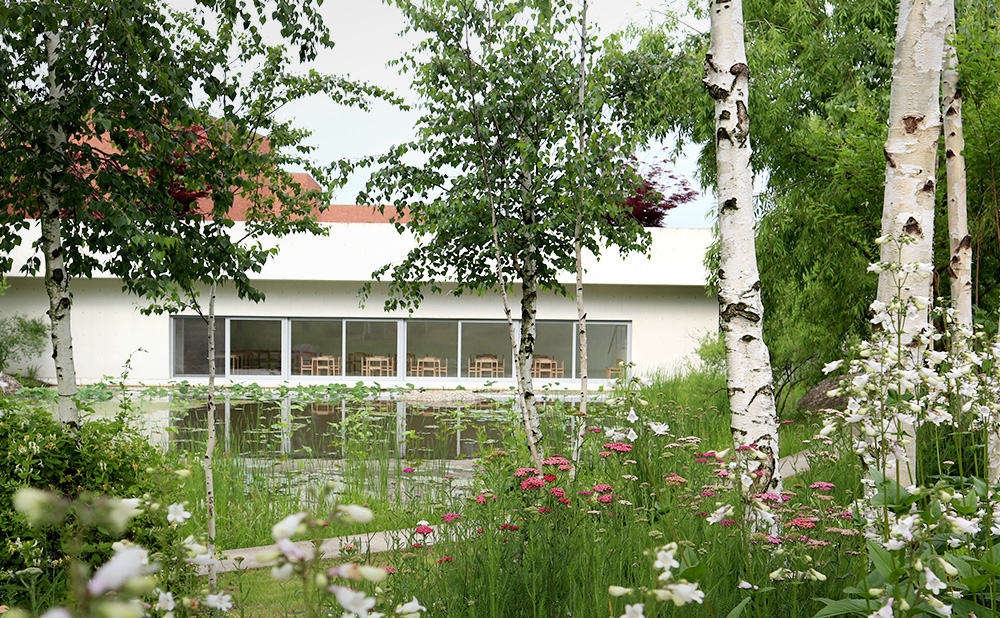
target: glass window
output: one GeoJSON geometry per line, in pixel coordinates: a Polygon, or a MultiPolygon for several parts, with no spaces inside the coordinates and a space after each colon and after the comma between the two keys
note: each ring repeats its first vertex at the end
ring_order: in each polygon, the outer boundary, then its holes
{"type": "Polygon", "coordinates": [[[397,375],[397,323],[393,321],[348,321],[346,325],[346,351],[345,368],[347,376],[384,377],[397,375]]]}
{"type": "Polygon", "coordinates": [[[297,376],[306,375],[316,375],[339,376],[343,374],[342,354],[343,350],[343,322],[339,320],[291,320],[291,375],[297,376]]]}
{"type": "MultiPolygon", "coordinates": [[[[200,317],[174,317],[173,322],[174,333],[173,350],[173,372],[175,376],[207,376],[209,372],[208,349],[208,326],[205,320],[200,317]]],[[[224,328],[225,318],[216,318],[216,335],[215,339],[216,353],[216,370],[219,375],[225,375],[224,357],[225,353],[224,328]]]]}
{"type": "Polygon", "coordinates": [[[497,322],[486,323],[478,322],[462,322],[462,348],[463,360],[462,375],[467,377],[484,378],[511,377],[513,370],[512,353],[507,323],[497,322]]]}
{"type": "Polygon", "coordinates": [[[230,375],[281,375],[281,320],[230,319],[230,375]]]}
{"type": "Polygon", "coordinates": [[[564,322],[552,322],[538,321],[536,325],[536,332],[532,376],[536,378],[561,378],[568,377],[572,371],[574,350],[573,339],[574,323],[564,322]]]}
{"type": "Polygon", "coordinates": [[[458,375],[458,322],[439,321],[409,320],[407,324],[407,376],[424,377],[454,377],[458,375]]]}
{"type": "MultiPolygon", "coordinates": [[[[620,363],[628,362],[628,331],[627,324],[588,323],[587,327],[588,343],[588,371],[589,377],[599,379],[618,378],[620,370],[620,363]]],[[[577,373],[579,378],[579,367],[577,373]]]]}

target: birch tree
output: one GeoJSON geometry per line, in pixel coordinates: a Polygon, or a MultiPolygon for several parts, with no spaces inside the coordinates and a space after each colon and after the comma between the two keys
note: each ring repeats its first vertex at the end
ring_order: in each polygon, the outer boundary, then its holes
{"type": "Polygon", "coordinates": [[[753,178],[750,161],[749,70],[746,60],[742,0],[721,2],[710,0],[711,42],[705,61],[705,83],[714,102],[720,260],[718,279],[720,323],[726,349],[727,381],[734,440],[737,447],[751,447],[761,458],[748,457],[748,474],[756,477],[751,485],[743,483],[743,491],[755,493],[781,489],[781,481],[778,466],[778,420],[774,400],[770,360],[762,331],[763,309],[755,250],[754,227],[753,178]]]}
{"type": "MultiPolygon", "coordinates": [[[[503,299],[514,356],[516,378],[528,445],[539,464],[544,449],[531,377],[538,294],[547,289],[566,294],[556,275],[576,270],[575,245],[576,215],[582,204],[581,249],[599,255],[604,244],[617,246],[622,252],[644,249],[648,236],[619,206],[635,181],[633,175],[623,171],[620,153],[631,154],[618,129],[606,120],[607,92],[597,88],[585,89],[586,150],[578,148],[580,74],[570,28],[576,23],[569,2],[540,0],[481,0],[458,3],[444,0],[398,1],[413,33],[424,38],[403,63],[412,72],[424,111],[418,126],[420,138],[372,162],[381,166],[358,201],[369,203],[392,203],[407,214],[405,228],[417,237],[419,245],[400,263],[387,266],[375,273],[375,278],[391,277],[386,308],[415,307],[425,291],[442,292],[444,282],[455,281],[451,294],[498,292],[503,299]],[[517,335],[508,293],[520,282],[520,331],[517,335]],[[403,158],[409,152],[419,152],[427,162],[415,166],[403,158]],[[589,193],[581,205],[579,182],[585,182],[589,193]]],[[[591,62],[589,80],[601,84],[591,62]]],[[[593,50],[592,37],[585,44],[593,50]]]]}
{"type": "Polygon", "coordinates": [[[942,100],[945,146],[950,262],[948,270],[950,281],[952,303],[956,310],[958,323],[968,327],[972,327],[972,239],[968,231],[965,155],[965,144],[962,119],[962,92],[959,86],[958,55],[951,42],[955,35],[955,13],[954,0],[947,0],[948,21],[944,52],[944,67],[942,73],[942,100]]]}

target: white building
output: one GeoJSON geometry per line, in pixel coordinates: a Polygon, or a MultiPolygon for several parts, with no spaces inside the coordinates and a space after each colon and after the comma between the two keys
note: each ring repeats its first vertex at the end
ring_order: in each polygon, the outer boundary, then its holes
{"type": "MultiPolygon", "coordinates": [[[[260,304],[239,300],[230,289],[222,288],[216,303],[219,381],[255,381],[263,385],[330,381],[426,387],[511,387],[513,362],[500,295],[456,296],[429,293],[416,312],[384,312],[385,285],[376,284],[364,308],[359,303],[358,290],[378,267],[401,260],[414,243],[385,222],[357,222],[359,207],[334,207],[328,237],[299,236],[282,239],[279,252],[253,281],[267,296],[260,304]]],[[[619,361],[634,362],[640,374],[678,370],[705,334],[717,330],[717,301],[705,294],[707,272],[702,261],[712,236],[708,229],[651,229],[650,256],[632,255],[624,259],[611,249],[599,260],[586,260],[585,298],[588,317],[590,377],[597,387],[616,373],[619,361]]],[[[207,377],[207,325],[196,314],[142,316],[143,300],[123,293],[120,280],[99,274],[71,282],[73,297],[72,327],[77,376],[82,383],[120,375],[127,360],[132,359],[128,382],[160,385],[179,380],[202,383],[207,377]]],[[[575,346],[576,300],[550,292],[539,297],[536,374],[539,384],[578,385],[575,346]]],[[[15,252],[9,290],[0,299],[0,314],[44,315],[48,305],[41,277],[24,277],[19,270],[31,254],[30,246],[39,234],[36,225],[15,252]]],[[[48,355],[26,361],[14,371],[36,364],[42,379],[54,380],[54,366],[48,355]]],[[[574,273],[566,273],[562,282],[572,291],[574,273]]],[[[515,316],[520,313],[517,293],[511,299],[515,316]]]]}

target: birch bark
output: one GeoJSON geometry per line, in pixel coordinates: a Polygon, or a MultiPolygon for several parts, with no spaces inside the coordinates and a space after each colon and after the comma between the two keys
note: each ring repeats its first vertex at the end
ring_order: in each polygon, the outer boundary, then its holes
{"type": "MultiPolygon", "coordinates": [[[[883,236],[907,238],[903,244],[887,243],[882,245],[881,260],[886,263],[915,264],[933,264],[933,229],[935,204],[936,154],[941,129],[940,86],[949,0],[900,0],[890,99],[888,138],[885,145],[886,177],[882,221],[883,236]]],[[[882,272],[879,277],[877,299],[889,305],[897,296],[904,305],[913,297],[927,305],[932,295],[931,275],[928,268],[900,275],[893,271],[882,272]]],[[[900,428],[908,462],[904,470],[884,470],[887,475],[894,474],[903,486],[913,484],[916,453],[914,428],[908,422],[900,428]]],[[[900,345],[911,350],[917,334],[929,324],[927,310],[910,312],[902,327],[900,345]]]]}
{"type": "MultiPolygon", "coordinates": [[[[45,287],[49,301],[48,313],[51,324],[51,335],[58,396],[56,415],[57,420],[75,429],[79,422],[79,414],[75,400],[77,390],[71,328],[71,313],[72,299],[69,289],[69,276],[65,266],[62,238],[62,218],[55,176],[63,171],[62,165],[54,165],[46,174],[45,188],[41,193],[41,210],[40,215],[41,243],[45,261],[45,287]]],[[[59,59],[59,34],[47,31],[43,36],[46,49],[48,72],[49,106],[57,111],[65,94],[56,76],[55,66],[59,59]]],[[[67,143],[66,132],[57,124],[53,124],[48,133],[48,147],[56,156],[63,151],[67,143]]]]}
{"type": "Polygon", "coordinates": [[[778,466],[778,420],[775,405],[769,352],[762,338],[763,309],[754,240],[753,177],[750,165],[751,150],[748,106],[749,76],[745,47],[742,0],[710,0],[711,36],[710,50],[706,56],[706,85],[715,104],[715,111],[719,209],[718,218],[721,257],[718,278],[721,328],[726,350],[728,394],[732,413],[732,430],[736,447],[755,445],[759,458],[749,458],[746,472],[753,482],[751,486],[743,485],[745,492],[780,491],[781,481],[778,466]]]}
{"type": "Polygon", "coordinates": [[[583,0],[581,19],[581,38],[578,105],[578,128],[579,150],[581,158],[581,179],[578,185],[579,197],[578,208],[574,230],[574,244],[576,271],[576,286],[575,291],[578,313],[578,342],[580,386],[580,405],[579,412],[580,424],[573,423],[574,430],[571,457],[574,466],[570,473],[571,478],[575,478],[576,468],[581,452],[585,428],[582,419],[587,416],[588,392],[588,348],[586,316],[584,305],[584,296],[582,250],[582,226],[585,195],[585,189],[582,177],[586,154],[586,129],[584,120],[586,87],[586,46],[588,1],[583,0]]]}
{"type": "MultiPolygon", "coordinates": [[[[216,283],[213,281],[211,285],[207,320],[208,324],[208,351],[209,373],[207,395],[207,427],[208,433],[204,463],[204,470],[206,482],[206,523],[209,555],[215,555],[216,528],[213,464],[214,450],[216,441],[215,416],[216,407],[215,398],[216,361],[215,318],[216,283]]],[[[217,590],[217,566],[214,559],[209,563],[208,572],[209,590],[217,590]]]]}
{"type": "Polygon", "coordinates": [[[972,327],[972,289],[971,278],[972,240],[968,230],[966,200],[966,175],[964,153],[964,139],[962,117],[962,93],[959,87],[958,60],[956,50],[946,39],[955,33],[954,0],[947,0],[948,19],[947,34],[944,45],[944,65],[942,73],[942,99],[945,145],[950,255],[949,272],[953,305],[957,312],[957,322],[968,327],[972,327]]]}

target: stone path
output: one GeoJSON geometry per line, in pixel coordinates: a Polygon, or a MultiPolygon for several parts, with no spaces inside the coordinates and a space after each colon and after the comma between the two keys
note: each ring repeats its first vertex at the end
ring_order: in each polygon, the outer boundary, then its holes
{"type": "MultiPolygon", "coordinates": [[[[366,555],[370,553],[379,553],[410,546],[413,542],[420,542],[426,545],[434,545],[434,533],[416,539],[412,529],[392,531],[374,532],[326,539],[320,545],[321,558],[330,559],[348,555],[366,555]],[[358,549],[344,553],[343,549],[345,545],[353,545],[358,549]]],[[[238,568],[251,569],[269,566],[257,558],[261,552],[275,550],[275,545],[221,551],[225,557],[221,562],[218,572],[230,572],[238,568]]],[[[806,450],[784,457],[779,460],[779,472],[786,479],[809,469],[806,450]]],[[[314,546],[312,542],[304,541],[296,543],[311,559],[314,546]]],[[[207,574],[207,567],[201,567],[201,574],[207,574]]],[[[430,526],[436,533],[438,526],[430,526]]]]}

